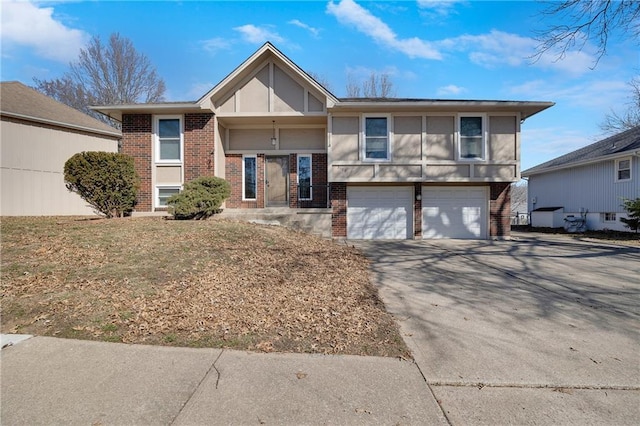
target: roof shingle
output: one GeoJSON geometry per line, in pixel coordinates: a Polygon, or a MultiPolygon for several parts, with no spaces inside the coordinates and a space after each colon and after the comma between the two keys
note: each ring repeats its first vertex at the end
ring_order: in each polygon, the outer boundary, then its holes
{"type": "Polygon", "coordinates": [[[548,169],[555,169],[569,167],[575,164],[580,163],[599,160],[597,159],[607,157],[617,154],[622,154],[633,151],[640,150],[640,126],[638,126],[584,147],[523,171],[522,175],[536,174],[544,171],[548,169]]]}
{"type": "Polygon", "coordinates": [[[112,136],[118,136],[122,133],[117,129],[106,124],[77,110],[59,102],[17,81],[0,83],[0,114],[18,117],[34,121],[55,124],[65,127],[79,129],[112,136]]]}

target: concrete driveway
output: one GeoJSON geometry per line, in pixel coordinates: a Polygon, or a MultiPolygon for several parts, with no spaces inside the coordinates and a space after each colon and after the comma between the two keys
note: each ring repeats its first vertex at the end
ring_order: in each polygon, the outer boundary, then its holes
{"type": "Polygon", "coordinates": [[[374,278],[388,310],[394,315],[422,373],[449,422],[457,424],[640,424],[640,249],[576,241],[564,236],[546,236],[542,234],[523,234],[513,241],[473,241],[453,240],[356,242],[373,263],[374,278]]]}

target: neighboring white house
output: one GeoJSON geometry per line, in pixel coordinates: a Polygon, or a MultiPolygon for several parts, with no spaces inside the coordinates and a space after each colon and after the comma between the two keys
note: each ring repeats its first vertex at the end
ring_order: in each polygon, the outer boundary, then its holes
{"type": "Polygon", "coordinates": [[[532,227],[562,227],[565,218],[571,215],[578,217],[586,211],[587,229],[598,230],[628,230],[619,219],[626,216],[622,203],[624,198],[633,199],[640,197],[640,126],[638,126],[521,172],[523,177],[528,177],[528,206],[532,214],[532,227]]]}
{"type": "Polygon", "coordinates": [[[1,171],[0,216],[89,215],[94,212],[78,195],[67,190],[64,183],[64,162],[75,154],[84,151],[100,151],[117,152],[121,135],[120,131],[38,92],[18,82],[1,82],[0,87],[0,163],[1,171]]]}

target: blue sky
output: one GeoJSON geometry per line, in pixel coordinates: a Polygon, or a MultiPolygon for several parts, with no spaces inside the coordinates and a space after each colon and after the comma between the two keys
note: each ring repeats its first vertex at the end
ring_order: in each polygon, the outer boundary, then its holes
{"type": "Polygon", "coordinates": [[[302,68],[327,80],[334,95],[344,96],[348,75],[361,79],[373,71],[390,74],[398,97],[554,101],[555,106],[529,119],[522,126],[522,168],[526,169],[602,138],[598,125],[610,111],[624,112],[629,101],[628,81],[640,71],[640,54],[636,43],[615,37],[611,38],[607,54],[596,65],[596,47],[588,43],[579,51],[571,51],[562,61],[549,54],[534,62],[531,58],[536,49],[535,32],[543,27],[545,21],[540,12],[547,6],[539,2],[521,1],[426,1],[368,2],[351,0],[279,2],[160,1],[156,2],[76,1],[17,2],[1,0],[2,81],[17,80],[32,86],[34,78],[49,79],[61,76],[83,45],[95,34],[106,40],[113,31],[131,39],[138,50],[147,55],[167,84],[166,100],[195,100],[205,93],[268,40],[302,68]]]}

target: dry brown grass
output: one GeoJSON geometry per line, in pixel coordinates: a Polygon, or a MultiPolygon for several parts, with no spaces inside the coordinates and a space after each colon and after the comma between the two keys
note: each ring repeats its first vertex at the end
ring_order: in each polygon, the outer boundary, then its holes
{"type": "Polygon", "coordinates": [[[219,220],[199,221],[176,221],[159,218],[88,219],[58,218],[2,218],[2,332],[31,334],[134,343],[204,347],[224,347],[249,350],[373,355],[409,357],[409,353],[392,318],[386,311],[369,279],[368,262],[356,249],[288,229],[219,220]]]}

